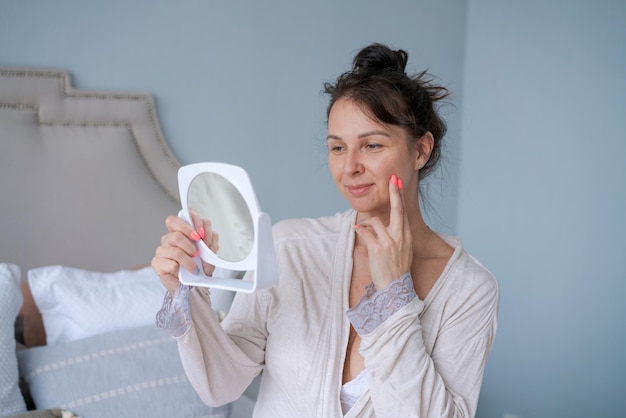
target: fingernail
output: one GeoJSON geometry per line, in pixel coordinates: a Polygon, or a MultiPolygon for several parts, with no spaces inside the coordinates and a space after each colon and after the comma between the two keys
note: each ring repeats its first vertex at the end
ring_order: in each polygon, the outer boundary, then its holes
{"type": "Polygon", "coordinates": [[[399,184],[398,183],[398,179],[396,175],[394,174],[392,174],[391,179],[390,179],[392,184],[395,185],[399,184]]]}
{"type": "Polygon", "coordinates": [[[197,251],[193,254],[192,258],[196,258],[198,255],[198,251],[197,251]]]}
{"type": "Polygon", "coordinates": [[[398,188],[401,190],[403,188],[403,184],[401,179],[399,178],[398,177],[397,182],[398,188]]]}
{"type": "Polygon", "coordinates": [[[203,227],[200,227],[198,231],[199,235],[201,239],[204,239],[205,235],[205,231],[203,227]]]}
{"type": "Polygon", "coordinates": [[[359,228],[359,224],[358,223],[354,225],[355,230],[356,229],[359,228]]]}
{"type": "Polygon", "coordinates": [[[199,234],[195,231],[192,231],[190,234],[191,239],[195,241],[199,241],[201,238],[199,234]]]}

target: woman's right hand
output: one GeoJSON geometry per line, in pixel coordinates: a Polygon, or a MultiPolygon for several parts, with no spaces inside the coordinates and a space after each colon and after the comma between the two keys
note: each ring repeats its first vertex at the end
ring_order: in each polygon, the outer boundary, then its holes
{"type": "MultiPolygon", "coordinates": [[[[161,244],[157,248],[151,262],[151,266],[160,278],[161,282],[168,291],[173,294],[178,286],[178,272],[181,267],[193,272],[197,269],[194,258],[198,256],[198,251],[195,243],[202,239],[212,251],[217,252],[219,245],[219,238],[217,233],[213,231],[209,220],[199,218],[192,213],[193,227],[178,216],[167,216],[165,223],[168,231],[161,239],[161,244]]],[[[202,261],[204,274],[211,275],[216,267],[202,261]]]]}

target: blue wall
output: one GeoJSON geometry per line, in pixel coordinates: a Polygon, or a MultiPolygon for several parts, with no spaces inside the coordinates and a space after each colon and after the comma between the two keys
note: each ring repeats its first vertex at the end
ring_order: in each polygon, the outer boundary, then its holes
{"type": "Polygon", "coordinates": [[[472,0],[468,1],[468,30],[462,113],[461,171],[457,231],[469,249],[497,275],[502,293],[499,332],[487,370],[480,405],[481,417],[500,418],[506,413],[523,418],[547,417],[626,417],[626,302],[626,271],[623,266],[626,244],[626,1],[530,1],[472,0]]]}
{"type": "MultiPolygon", "coordinates": [[[[465,26],[465,2],[393,1],[317,1],[313,2],[281,0],[253,1],[181,1],[157,0],[127,1],[29,0],[5,0],[0,3],[0,65],[53,67],[67,69],[73,74],[75,86],[85,89],[150,92],[155,96],[163,131],[174,152],[183,163],[203,161],[222,161],[241,165],[250,172],[262,207],[276,221],[287,217],[318,216],[334,213],[347,207],[327,174],[325,138],[325,117],[326,97],[321,93],[324,82],[333,80],[350,66],[354,52],[375,40],[406,49],[410,55],[409,70],[418,71],[428,68],[460,97],[461,91],[465,26]],[[449,29],[439,31],[441,21],[449,22],[449,29]]],[[[432,218],[437,228],[452,232],[455,228],[458,167],[460,116],[455,107],[448,107],[450,134],[446,169],[433,179],[429,192],[432,204],[437,210],[432,218]]]]}

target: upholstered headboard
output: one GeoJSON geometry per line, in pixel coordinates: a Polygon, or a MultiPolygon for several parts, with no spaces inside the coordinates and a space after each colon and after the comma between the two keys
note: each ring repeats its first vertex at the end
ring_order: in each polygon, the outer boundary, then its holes
{"type": "Polygon", "coordinates": [[[110,271],[148,264],[165,229],[164,220],[168,214],[176,214],[179,208],[176,173],[180,165],[163,138],[156,114],[154,102],[150,94],[124,94],[77,90],[72,87],[69,73],[63,70],[0,68],[0,261],[17,264],[25,271],[34,267],[57,264],[99,271],[110,271]]]}
{"type": "Polygon", "coordinates": [[[179,212],[177,172],[180,165],[170,150],[161,132],[152,97],[148,94],[110,93],[78,90],[71,87],[70,76],[65,70],[0,68],[0,262],[3,268],[3,306],[0,337],[2,352],[0,388],[10,388],[13,402],[5,405],[15,411],[23,409],[22,396],[29,407],[46,408],[41,416],[51,408],[64,407],[82,416],[82,411],[98,411],[97,416],[118,416],[111,408],[136,416],[149,404],[164,416],[169,405],[179,414],[225,417],[250,416],[258,382],[238,402],[210,409],[201,402],[185,378],[182,365],[173,361],[176,351],[175,342],[154,327],[154,316],[166,292],[151,269],[126,270],[149,264],[165,230],[165,217],[179,212]],[[123,364],[119,355],[131,355],[123,373],[117,373],[109,364],[123,364]],[[28,285],[34,276],[47,286],[41,292],[28,285]],[[14,333],[19,343],[31,348],[20,350],[14,355],[14,333]],[[18,365],[22,376],[22,394],[18,390],[18,365]],[[141,382],[141,391],[136,390],[128,381],[141,382]],[[69,339],[71,329],[83,332],[69,339]],[[73,362],[74,358],[87,358],[91,361],[73,362]],[[138,366],[140,360],[156,367],[138,366]],[[115,391],[116,397],[98,396],[115,391]],[[107,356],[90,355],[105,351],[107,356]],[[56,369],[60,362],[69,367],[56,369]]]}

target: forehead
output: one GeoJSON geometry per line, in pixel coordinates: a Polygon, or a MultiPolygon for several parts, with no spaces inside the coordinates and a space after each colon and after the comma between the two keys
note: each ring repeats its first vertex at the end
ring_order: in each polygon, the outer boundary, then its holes
{"type": "Polygon", "coordinates": [[[337,128],[353,126],[356,124],[363,126],[367,125],[371,126],[384,127],[389,126],[382,123],[375,118],[370,110],[364,105],[346,98],[343,98],[336,101],[329,112],[328,123],[329,130],[332,126],[337,128]]]}
{"type": "Polygon", "coordinates": [[[342,98],[335,103],[330,111],[328,121],[328,138],[339,138],[343,139],[352,136],[361,136],[372,133],[383,133],[387,136],[392,137],[400,137],[407,140],[407,134],[402,127],[383,123],[374,117],[367,107],[350,99],[342,98]]]}

